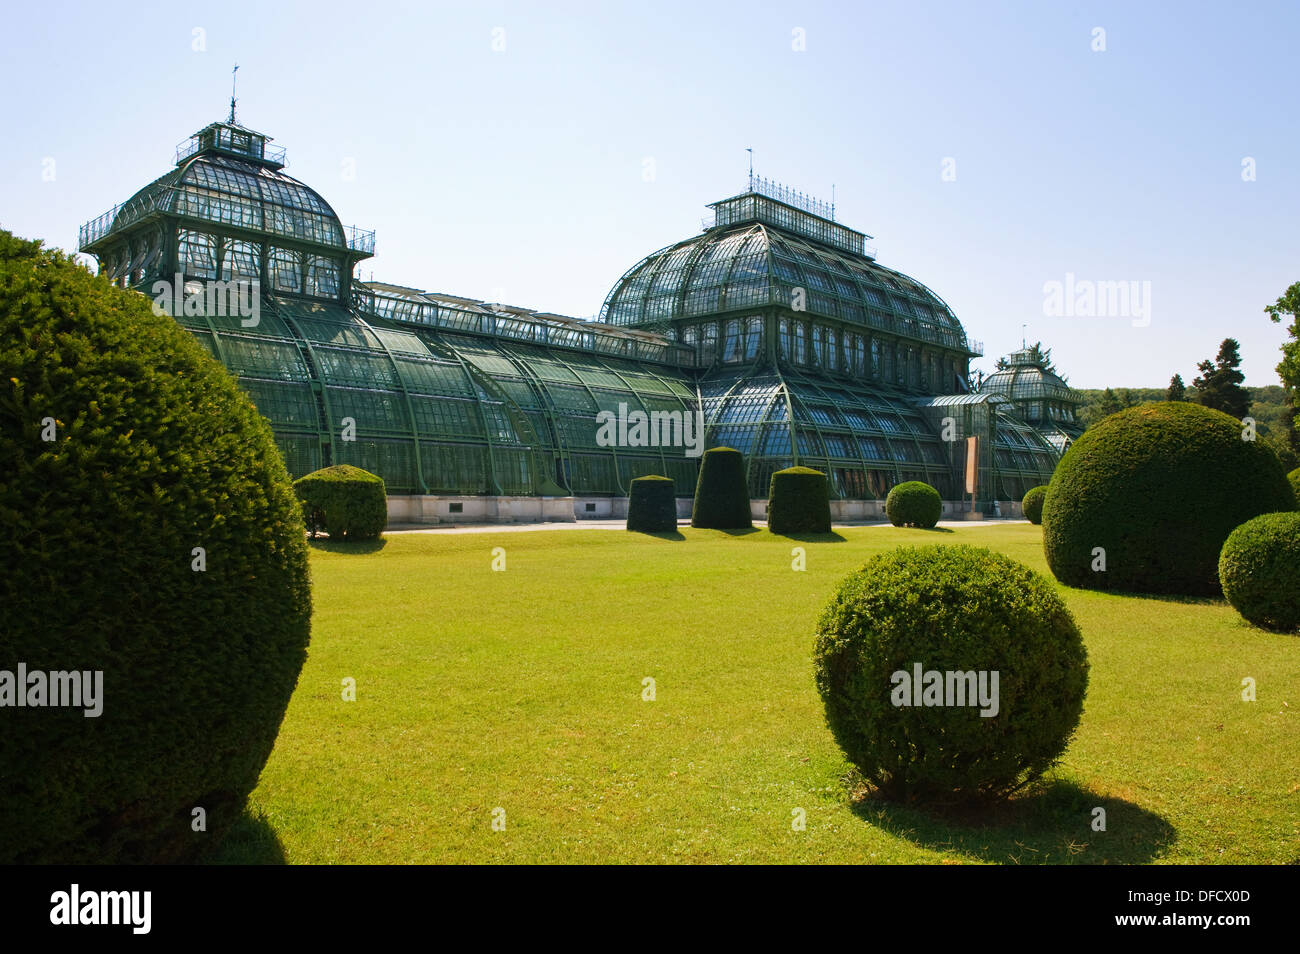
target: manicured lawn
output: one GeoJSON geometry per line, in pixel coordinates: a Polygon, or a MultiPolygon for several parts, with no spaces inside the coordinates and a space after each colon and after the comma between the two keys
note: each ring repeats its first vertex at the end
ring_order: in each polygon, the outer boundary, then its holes
{"type": "Polygon", "coordinates": [[[1044,785],[992,819],[942,818],[851,797],[847,765],[824,723],[810,662],[814,623],[836,584],[872,553],[904,543],[965,542],[991,546],[1045,573],[1038,526],[1016,524],[961,527],[952,532],[860,527],[819,542],[685,529],[677,540],[600,530],[464,534],[394,534],[370,553],[317,546],[313,553],[315,615],[310,656],[244,824],[220,852],[220,860],[307,863],[496,862],[1185,862],[1278,863],[1300,859],[1300,638],[1252,629],[1223,602],[1121,597],[1060,588],[1085,634],[1092,670],[1083,722],[1060,767],[1044,785]],[[791,571],[791,547],[806,547],[807,571],[791,571]],[[1242,702],[1242,678],[1256,680],[1258,702],[1242,702]],[[1095,806],[1107,810],[1107,831],[1090,829],[1095,806]],[[343,678],[356,679],[356,702],[341,701],[343,678]],[[495,546],[506,549],[506,571],[491,571],[495,546]],[[644,677],[655,679],[655,701],[642,701],[644,677]],[[793,810],[806,812],[806,831],[792,831],[793,810]],[[505,831],[492,830],[495,808],[505,809],[505,831]]]}

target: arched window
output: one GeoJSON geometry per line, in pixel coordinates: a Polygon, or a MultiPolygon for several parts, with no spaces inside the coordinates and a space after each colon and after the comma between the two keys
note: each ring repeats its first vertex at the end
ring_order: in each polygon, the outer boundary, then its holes
{"type": "Polygon", "coordinates": [[[754,360],[758,356],[762,343],[763,319],[759,317],[751,317],[745,320],[745,344],[744,355],[746,360],[754,360]]]}
{"type": "Polygon", "coordinates": [[[187,276],[214,280],[217,276],[216,237],[210,234],[186,230],[181,230],[178,234],[178,257],[181,271],[187,276]]]}
{"type": "Polygon", "coordinates": [[[221,273],[222,280],[229,281],[242,279],[249,280],[260,278],[261,244],[234,240],[226,240],[224,244],[221,273]]]}
{"type": "Polygon", "coordinates": [[[305,290],[307,294],[323,297],[337,297],[339,290],[339,268],[337,262],[331,259],[320,256],[310,255],[307,259],[307,276],[305,290]]]}
{"type": "Polygon", "coordinates": [[[297,292],[302,291],[302,261],[300,252],[274,247],[270,251],[268,265],[272,286],[276,291],[297,292]]]}

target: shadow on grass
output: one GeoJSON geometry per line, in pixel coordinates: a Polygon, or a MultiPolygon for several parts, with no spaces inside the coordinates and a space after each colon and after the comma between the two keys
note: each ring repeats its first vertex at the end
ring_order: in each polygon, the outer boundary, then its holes
{"type": "Polygon", "coordinates": [[[1116,589],[1107,589],[1077,586],[1057,580],[1058,585],[1064,589],[1085,593],[1166,603],[1189,605],[1220,606],[1229,605],[1221,595],[1189,595],[1173,593],[1148,593],[1132,592],[1116,589]]]}
{"type": "Polygon", "coordinates": [[[327,552],[350,554],[370,554],[378,552],[384,548],[387,542],[386,538],[382,537],[372,540],[358,541],[354,542],[344,541],[335,542],[326,537],[308,538],[308,545],[315,549],[327,552]]]}
{"type": "Polygon", "coordinates": [[[749,528],[716,528],[712,527],[706,528],[697,528],[704,529],[714,530],[732,536],[742,536],[764,532],[759,528],[750,526],[749,528]]]}
{"type": "Polygon", "coordinates": [[[206,860],[207,865],[282,865],[287,863],[283,847],[274,829],[265,817],[246,810],[221,843],[206,860]]]}
{"type": "Polygon", "coordinates": [[[862,820],[886,832],[935,851],[947,851],[990,862],[1016,864],[1144,864],[1156,858],[1176,840],[1176,831],[1165,819],[1129,801],[1103,796],[1069,781],[1057,779],[1040,783],[1037,787],[999,805],[980,811],[938,813],[885,801],[872,792],[855,798],[851,810],[862,820]],[[1094,808],[1104,808],[1106,831],[1093,831],[1094,808]]]}
{"type": "Polygon", "coordinates": [[[678,530],[669,531],[638,531],[632,530],[631,532],[642,536],[655,538],[667,541],[683,541],[687,538],[678,530]]]}
{"type": "Polygon", "coordinates": [[[834,543],[847,542],[846,538],[838,533],[832,531],[828,533],[794,532],[779,533],[771,532],[775,536],[800,542],[819,543],[834,543]]]}

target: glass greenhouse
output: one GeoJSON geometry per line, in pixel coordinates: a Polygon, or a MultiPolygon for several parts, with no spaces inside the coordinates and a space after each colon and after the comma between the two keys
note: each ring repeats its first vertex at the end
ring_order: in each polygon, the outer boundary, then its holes
{"type": "Polygon", "coordinates": [[[1052,369],[1049,355],[1043,353],[1036,347],[1028,347],[1014,352],[991,374],[980,383],[979,392],[1006,398],[1014,408],[1017,415],[1027,422],[1062,454],[1084,429],[1080,420],[1079,409],[1085,402],[1084,394],[1072,388],[1052,369]]]}
{"type": "Polygon", "coordinates": [[[391,494],[625,497],[633,477],[654,473],[672,477],[681,497],[693,493],[699,457],[657,442],[600,439],[600,416],[690,417],[703,412],[707,446],[732,445],[746,454],[752,496],[765,498],[772,471],[797,463],[827,471],[839,500],[879,500],[900,480],[925,479],[951,501],[963,496],[966,436],[980,437],[979,501],[1014,500],[1050,475],[1061,448],[1024,419],[1032,409],[1015,388],[970,390],[969,360],[981,352],[943,301],[918,281],[879,265],[863,234],[834,221],[832,210],[764,180],[751,181],[748,191],[713,204],[714,219],[700,234],[644,258],[613,285],[597,322],[353,278],[355,265],[374,253],[374,232],[344,226],[321,195],[284,173],[285,152],[233,120],[203,128],[177,150],[175,168],[81,230],[80,248],[98,257],[102,275],[155,297],[166,283],[182,283],[173,313],[233,374],[270,422],[293,477],[332,463],[352,463],[383,476],[391,494]],[[238,286],[256,290],[253,315],[212,294],[238,286]]]}

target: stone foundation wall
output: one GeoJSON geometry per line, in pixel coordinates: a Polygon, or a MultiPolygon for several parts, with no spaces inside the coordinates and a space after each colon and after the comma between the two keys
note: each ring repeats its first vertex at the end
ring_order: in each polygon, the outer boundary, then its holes
{"type": "MultiPolygon", "coordinates": [[[[572,522],[584,520],[626,520],[628,497],[547,497],[402,495],[388,497],[389,526],[410,525],[572,522]]],[[[831,500],[831,513],[833,522],[878,522],[887,520],[883,500],[831,500]]],[[[983,520],[988,516],[981,512],[967,513],[969,501],[943,501],[943,520],[983,520]]],[[[1000,517],[1022,519],[1020,501],[998,501],[1000,517]]],[[[767,500],[750,500],[753,519],[766,520],[767,500]]],[[[692,499],[679,497],[677,501],[678,519],[690,519],[692,499]]]]}

